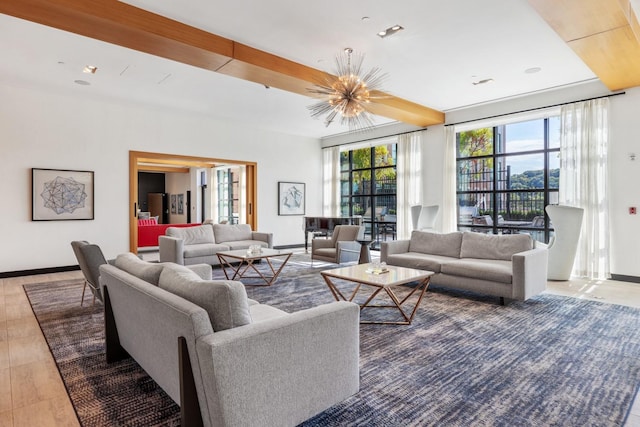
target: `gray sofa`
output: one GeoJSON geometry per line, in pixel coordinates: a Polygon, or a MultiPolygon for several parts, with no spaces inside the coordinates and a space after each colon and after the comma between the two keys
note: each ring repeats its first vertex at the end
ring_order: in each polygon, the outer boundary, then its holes
{"type": "Polygon", "coordinates": [[[289,314],[276,308],[249,299],[241,282],[211,280],[211,265],[186,267],[170,263],[147,263],[130,254],[122,254],[116,260],[114,265],[101,265],[101,282],[105,298],[105,329],[108,363],[130,356],[181,406],[182,426],[294,426],[357,392],[359,388],[359,307],[354,303],[335,302],[289,314]]]}
{"type": "Polygon", "coordinates": [[[442,234],[419,231],[413,231],[410,239],[386,242],[381,243],[381,260],[388,264],[432,271],[436,273],[431,279],[431,284],[481,293],[514,300],[525,300],[544,291],[546,286],[548,251],[544,248],[534,248],[534,241],[528,234],[494,235],[471,232],[458,232],[442,234]]]}
{"type": "Polygon", "coordinates": [[[267,248],[273,248],[273,233],[268,233],[252,231],[248,224],[206,224],[198,226],[181,228],[177,227],[167,227],[166,236],[159,236],[159,258],[161,262],[171,262],[183,265],[190,265],[204,263],[212,265],[219,264],[217,253],[223,251],[247,249],[252,245],[257,245],[267,248]]]}

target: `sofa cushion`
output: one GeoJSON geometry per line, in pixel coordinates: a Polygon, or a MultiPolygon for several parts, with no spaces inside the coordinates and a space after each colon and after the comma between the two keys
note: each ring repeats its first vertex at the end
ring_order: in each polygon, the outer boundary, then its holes
{"type": "Polygon", "coordinates": [[[415,230],[412,233],[409,246],[409,251],[427,254],[438,255],[458,258],[461,257],[460,251],[463,233],[461,232],[456,232],[441,234],[415,230]]]}
{"type": "Polygon", "coordinates": [[[513,255],[533,248],[533,242],[531,236],[527,234],[497,235],[470,232],[463,232],[460,258],[472,258],[502,260],[510,261],[513,255]]]}
{"type": "Polygon", "coordinates": [[[205,309],[209,316],[214,331],[220,331],[249,324],[252,322],[248,299],[243,283],[236,281],[218,280],[204,281],[192,271],[183,266],[172,264],[167,265],[160,276],[159,287],[185,299],[205,309]]]}
{"type": "Polygon", "coordinates": [[[441,270],[441,263],[459,258],[448,257],[439,255],[433,255],[414,252],[408,252],[404,253],[387,255],[387,263],[391,265],[431,271],[438,274],[441,270]]]}
{"type": "Polygon", "coordinates": [[[482,259],[464,258],[465,259],[453,260],[444,262],[441,267],[441,273],[457,276],[473,278],[474,279],[505,283],[509,284],[512,283],[512,265],[511,261],[482,259]]]}
{"type": "Polygon", "coordinates": [[[227,245],[223,245],[212,243],[205,244],[185,245],[183,252],[185,258],[192,258],[199,257],[212,256],[216,254],[217,252],[226,251],[231,248],[227,245]]]}
{"type": "Polygon", "coordinates": [[[213,230],[215,238],[216,243],[220,243],[233,241],[248,240],[252,240],[252,231],[250,225],[246,224],[213,224],[213,230]]]}
{"type": "Polygon", "coordinates": [[[152,263],[144,261],[132,253],[125,253],[117,255],[114,265],[118,268],[145,281],[154,285],[158,285],[158,281],[165,264],[157,263],[152,263]]]}
{"type": "Polygon", "coordinates": [[[180,227],[169,227],[166,231],[166,235],[172,237],[183,239],[185,245],[210,243],[214,243],[213,228],[209,225],[199,225],[201,226],[187,227],[186,228],[180,227]]]}

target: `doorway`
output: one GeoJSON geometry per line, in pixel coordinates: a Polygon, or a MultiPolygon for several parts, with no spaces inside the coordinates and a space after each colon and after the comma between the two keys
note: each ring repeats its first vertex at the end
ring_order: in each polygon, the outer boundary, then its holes
{"type": "Polygon", "coordinates": [[[257,226],[257,200],[257,163],[238,160],[232,160],[158,153],[129,151],[130,169],[130,206],[129,210],[130,222],[130,252],[137,253],[138,246],[138,213],[139,209],[138,198],[139,186],[138,177],[139,172],[179,172],[188,173],[191,168],[202,168],[210,169],[227,165],[237,165],[245,168],[246,176],[246,190],[245,194],[244,215],[247,223],[255,230],[257,226]]]}

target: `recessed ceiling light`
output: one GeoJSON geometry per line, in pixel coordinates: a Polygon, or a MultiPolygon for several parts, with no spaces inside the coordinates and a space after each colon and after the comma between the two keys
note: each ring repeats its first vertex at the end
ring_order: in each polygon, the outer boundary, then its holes
{"type": "Polygon", "coordinates": [[[75,80],[74,82],[79,85],[83,85],[86,86],[90,85],[90,82],[83,80],[75,80]]]}
{"type": "Polygon", "coordinates": [[[530,74],[532,74],[537,73],[541,71],[541,67],[532,67],[525,70],[525,73],[530,74]]]}
{"type": "Polygon", "coordinates": [[[88,65],[83,68],[83,73],[91,74],[95,74],[96,70],[97,72],[97,68],[96,66],[88,65]]]}
{"type": "Polygon", "coordinates": [[[492,83],[494,82],[494,79],[490,78],[486,79],[484,79],[477,81],[472,82],[473,85],[479,85],[483,84],[492,83]]]}
{"type": "Polygon", "coordinates": [[[382,38],[384,38],[393,35],[393,34],[404,29],[405,28],[400,25],[395,25],[391,27],[390,27],[385,30],[379,32],[376,34],[382,38]]]}

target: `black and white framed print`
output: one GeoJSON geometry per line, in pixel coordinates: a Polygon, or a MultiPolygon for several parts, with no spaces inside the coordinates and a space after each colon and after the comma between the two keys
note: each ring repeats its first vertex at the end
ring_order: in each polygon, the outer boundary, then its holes
{"type": "Polygon", "coordinates": [[[32,221],[75,220],[94,220],[94,171],[44,169],[32,168],[32,221]]]}
{"type": "Polygon", "coordinates": [[[305,184],[296,182],[278,182],[278,215],[305,215],[305,184]]]}

